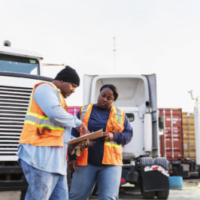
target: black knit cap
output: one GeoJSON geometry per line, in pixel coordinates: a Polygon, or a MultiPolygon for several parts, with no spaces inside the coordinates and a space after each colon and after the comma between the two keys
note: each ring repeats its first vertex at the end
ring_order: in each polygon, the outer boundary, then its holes
{"type": "Polygon", "coordinates": [[[79,76],[76,71],[72,68],[68,66],[65,67],[65,68],[58,73],[54,80],[61,80],[65,82],[68,82],[76,84],[79,86],[80,82],[80,80],[79,76]]]}

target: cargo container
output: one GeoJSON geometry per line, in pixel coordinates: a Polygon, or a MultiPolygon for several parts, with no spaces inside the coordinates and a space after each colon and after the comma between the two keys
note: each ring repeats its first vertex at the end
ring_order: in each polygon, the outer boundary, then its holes
{"type": "Polygon", "coordinates": [[[164,108],[159,108],[159,116],[163,117],[163,135],[160,135],[160,152],[162,157],[166,157],[168,160],[169,161],[174,162],[172,161],[183,160],[184,158],[183,151],[183,147],[182,140],[183,142],[182,129],[182,109],[164,108]]]}
{"type": "Polygon", "coordinates": [[[191,172],[196,172],[196,156],[195,141],[194,118],[194,114],[192,113],[182,112],[182,109],[168,108],[159,108],[159,116],[163,118],[163,134],[160,135],[160,152],[161,156],[166,157],[169,162],[171,171],[171,175],[182,176],[187,178],[191,176],[191,172]]]}
{"type": "Polygon", "coordinates": [[[183,136],[183,142],[184,154],[184,158],[187,160],[196,160],[196,152],[195,137],[195,133],[194,118],[194,114],[192,113],[182,112],[182,118],[183,136]]]}
{"type": "Polygon", "coordinates": [[[184,158],[184,161],[185,169],[188,168],[190,172],[195,172],[196,170],[196,153],[195,136],[195,131],[194,118],[194,114],[192,113],[186,112],[182,112],[182,116],[183,138],[184,158]]]}

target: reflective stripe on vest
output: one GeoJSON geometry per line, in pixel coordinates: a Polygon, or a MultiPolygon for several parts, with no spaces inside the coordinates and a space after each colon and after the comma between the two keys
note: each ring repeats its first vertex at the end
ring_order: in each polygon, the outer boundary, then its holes
{"type": "Polygon", "coordinates": [[[115,111],[115,115],[116,121],[123,125],[123,120],[122,119],[123,115],[123,111],[120,109],[114,106],[115,111]]]}
{"type": "Polygon", "coordinates": [[[110,146],[114,146],[120,148],[122,148],[122,146],[118,144],[114,141],[108,141],[110,142],[107,141],[103,144],[110,146]]]}
{"type": "MultiPolygon", "coordinates": [[[[115,114],[115,118],[118,123],[122,124],[123,122],[122,118],[123,116],[123,111],[120,109],[114,106],[115,114]]],[[[104,145],[111,146],[122,149],[122,146],[118,144],[114,141],[105,141],[104,145]]]]}
{"type": "MultiPolygon", "coordinates": [[[[56,90],[56,93],[60,103],[62,103],[61,93],[60,89],[55,86],[55,85],[51,83],[46,83],[49,84],[56,90]]],[[[32,102],[33,90],[30,97],[30,100],[26,115],[29,113],[30,113],[30,106],[32,102]]],[[[33,112],[32,114],[34,114],[33,112]]]]}
{"type": "Polygon", "coordinates": [[[58,146],[63,147],[63,132],[66,129],[56,124],[52,123],[48,117],[41,109],[37,103],[35,102],[33,97],[35,90],[37,86],[43,84],[47,84],[51,85],[54,89],[55,90],[58,101],[62,108],[66,110],[66,104],[65,100],[60,91],[53,83],[43,82],[41,82],[34,85],[30,100],[28,109],[25,118],[24,124],[20,138],[19,143],[29,144],[35,146],[58,146]]]}
{"type": "MultiPolygon", "coordinates": [[[[111,165],[121,165],[122,167],[122,154],[123,148],[122,150],[122,145],[118,144],[114,141],[104,141],[104,150],[103,155],[102,164],[111,165]]],[[[108,121],[106,127],[106,132],[119,132],[124,131],[123,130],[124,118],[124,111],[120,109],[113,106],[110,111],[111,114],[111,111],[113,115],[111,117],[109,113],[109,116],[108,121]],[[112,119],[116,122],[116,124],[110,123],[112,119]],[[110,128],[114,125],[115,128],[110,128]],[[120,131],[120,127],[121,127],[121,131],[120,131]]],[[[88,112],[90,112],[89,117],[91,113],[91,107],[94,105],[92,104],[89,105],[83,106],[80,111],[80,117],[83,122],[88,126],[88,122],[89,120],[88,116],[88,112]]],[[[82,151],[80,157],[77,157],[77,165],[80,166],[86,166],[88,161],[88,151],[87,149],[83,151],[82,151]]]]}
{"type": "MultiPolygon", "coordinates": [[[[123,115],[123,111],[120,109],[114,106],[113,106],[115,110],[115,117],[117,122],[123,125],[123,119],[122,121],[123,115]]],[[[85,114],[89,108],[90,108],[91,104],[87,105],[86,105],[81,108],[81,118],[80,116],[81,121],[82,121],[85,115],[85,114]]]]}
{"type": "MultiPolygon", "coordinates": [[[[32,92],[29,105],[28,110],[26,114],[25,120],[24,123],[27,124],[36,125],[38,127],[42,127],[54,130],[65,130],[64,128],[55,126],[55,124],[51,123],[48,117],[47,117],[30,112],[30,106],[32,102],[32,100],[33,90],[32,92]]],[[[56,93],[58,97],[60,104],[62,101],[60,88],[59,90],[54,84],[48,83],[49,84],[56,90],[56,93]]]]}
{"type": "Polygon", "coordinates": [[[91,104],[84,106],[81,108],[81,118],[80,116],[81,120],[82,121],[85,115],[85,114],[87,111],[91,106],[91,104]]]}
{"type": "Polygon", "coordinates": [[[58,130],[65,130],[64,128],[58,127],[54,125],[54,124],[50,122],[48,117],[46,117],[33,113],[29,113],[31,112],[27,113],[26,117],[25,118],[25,122],[23,123],[27,124],[36,125],[38,127],[44,127],[49,129],[58,130]]]}

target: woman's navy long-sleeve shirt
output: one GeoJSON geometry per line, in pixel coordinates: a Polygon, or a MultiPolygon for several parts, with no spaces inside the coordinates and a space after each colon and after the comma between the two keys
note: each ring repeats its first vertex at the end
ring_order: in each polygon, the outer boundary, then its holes
{"type": "MultiPolygon", "coordinates": [[[[109,117],[110,109],[112,108],[107,109],[103,109],[99,107],[95,104],[92,109],[92,110],[88,124],[88,129],[90,132],[94,132],[99,130],[103,128],[104,133],[105,132],[107,123],[109,117]]],[[[96,142],[94,146],[95,147],[89,147],[88,150],[88,163],[94,165],[99,166],[103,166],[102,162],[104,149],[104,140],[101,138],[97,138],[97,139],[92,140],[96,142]]],[[[123,132],[119,133],[114,133],[114,141],[118,143],[119,144],[124,145],[130,142],[133,135],[133,130],[128,120],[127,116],[125,116],[124,127],[124,128],[123,132]]],[[[76,137],[80,137],[80,133],[74,128],[72,130],[72,135],[76,137]]],[[[77,156],[73,155],[69,155],[69,161],[71,160],[75,160],[77,156]]],[[[80,120],[80,116],[78,111],[77,116],[80,120]]]]}

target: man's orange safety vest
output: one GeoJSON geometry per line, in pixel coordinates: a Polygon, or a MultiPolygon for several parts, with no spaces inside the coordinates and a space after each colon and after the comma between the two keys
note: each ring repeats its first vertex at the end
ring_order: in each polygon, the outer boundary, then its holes
{"type": "Polygon", "coordinates": [[[49,119],[33,99],[33,95],[36,87],[41,84],[50,84],[55,90],[57,94],[60,103],[63,108],[67,111],[67,108],[65,100],[59,89],[52,83],[46,82],[41,82],[34,85],[29,104],[25,119],[24,124],[19,142],[36,146],[59,146],[63,147],[63,138],[62,136],[65,129],[64,127],[59,127],[50,121],[49,119]]]}
{"type": "MultiPolygon", "coordinates": [[[[122,166],[122,146],[118,144],[114,141],[105,141],[104,144],[104,150],[102,164],[113,165],[118,165],[122,166]]],[[[125,112],[122,110],[114,106],[112,106],[110,112],[105,132],[123,132],[124,128],[125,112]]],[[[90,104],[80,108],[79,115],[80,113],[80,118],[87,128],[90,117],[93,105],[94,104],[90,104]]],[[[86,150],[82,151],[80,157],[77,157],[77,165],[80,166],[86,166],[88,162],[88,149],[84,149],[86,150]]],[[[80,135],[82,135],[81,132],[80,135]]]]}

